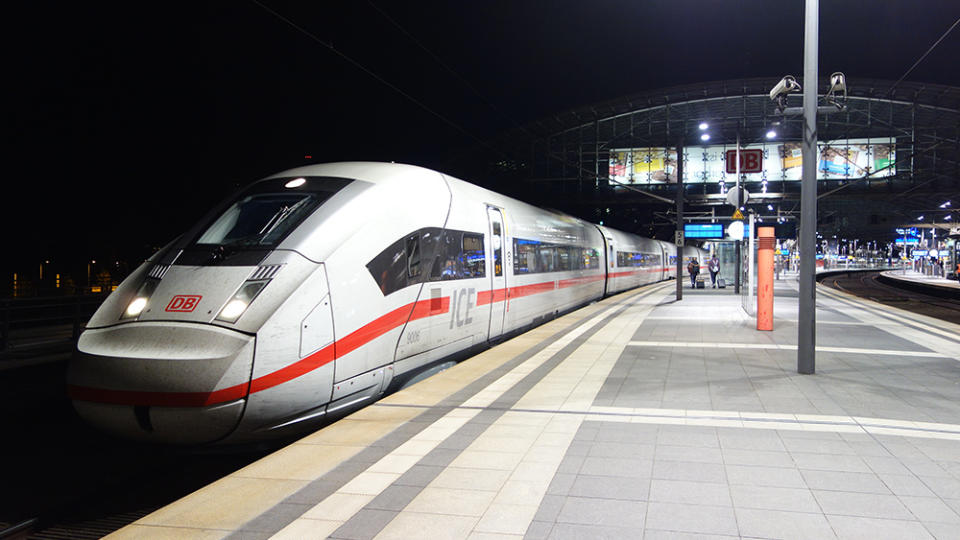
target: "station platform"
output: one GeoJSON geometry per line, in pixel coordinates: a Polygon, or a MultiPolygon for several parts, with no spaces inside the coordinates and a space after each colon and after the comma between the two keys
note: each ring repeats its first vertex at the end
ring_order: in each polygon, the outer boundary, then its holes
{"type": "Polygon", "coordinates": [[[818,287],[816,375],[797,374],[797,282],[777,281],[774,332],[758,332],[730,288],[691,290],[686,283],[682,302],[674,301],[675,282],[645,287],[597,302],[505,342],[409,388],[389,396],[117,531],[110,538],[181,538],[503,539],[627,538],[631,539],[828,538],[960,539],[960,327],[818,287]]]}
{"type": "Polygon", "coordinates": [[[960,292],[960,282],[940,277],[929,276],[920,272],[895,270],[891,271],[882,272],[882,277],[892,280],[909,284],[919,285],[930,291],[937,292],[937,288],[942,288],[946,291],[960,292]]]}

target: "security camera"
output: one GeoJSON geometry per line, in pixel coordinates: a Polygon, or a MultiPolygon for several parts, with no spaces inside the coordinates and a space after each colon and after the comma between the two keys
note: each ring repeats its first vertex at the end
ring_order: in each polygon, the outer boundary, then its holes
{"type": "Polygon", "coordinates": [[[801,87],[793,76],[788,75],[783,77],[775,87],[770,91],[769,95],[771,100],[778,101],[790,93],[796,91],[800,91],[801,87]]]}
{"type": "Polygon", "coordinates": [[[834,72],[830,77],[830,87],[828,95],[833,95],[839,92],[845,94],[846,92],[846,84],[845,75],[841,72],[834,72]]]}
{"type": "Polygon", "coordinates": [[[825,97],[826,102],[835,106],[841,110],[845,107],[847,96],[847,88],[845,76],[842,72],[835,72],[830,77],[830,87],[825,97]]]}

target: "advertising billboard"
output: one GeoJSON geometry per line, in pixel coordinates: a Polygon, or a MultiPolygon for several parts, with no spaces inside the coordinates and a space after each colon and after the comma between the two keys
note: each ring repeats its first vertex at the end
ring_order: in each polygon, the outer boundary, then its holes
{"type": "MultiPolygon", "coordinates": [[[[891,138],[871,138],[820,142],[819,147],[817,179],[822,180],[855,179],[869,175],[878,178],[896,175],[895,139],[891,138]]],[[[660,184],[676,182],[677,156],[675,149],[658,147],[610,149],[609,176],[612,181],[627,184],[660,184]]],[[[763,155],[761,171],[743,174],[746,182],[779,181],[799,181],[801,177],[801,142],[784,142],[744,145],[741,150],[759,150],[763,155]]],[[[735,182],[735,176],[726,172],[726,152],[733,149],[733,145],[705,145],[685,148],[684,183],[735,182]]]]}

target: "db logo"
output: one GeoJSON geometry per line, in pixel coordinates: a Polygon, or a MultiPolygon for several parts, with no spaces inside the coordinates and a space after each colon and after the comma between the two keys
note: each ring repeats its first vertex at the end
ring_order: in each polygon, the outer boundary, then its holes
{"type": "Polygon", "coordinates": [[[176,295],[171,300],[164,311],[171,312],[192,312],[196,307],[203,296],[198,295],[176,295]]]}

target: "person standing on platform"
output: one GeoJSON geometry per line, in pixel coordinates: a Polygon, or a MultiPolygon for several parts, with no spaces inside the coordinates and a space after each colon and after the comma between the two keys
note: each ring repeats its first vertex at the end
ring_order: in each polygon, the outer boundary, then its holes
{"type": "Polygon", "coordinates": [[[688,264],[687,269],[691,279],[691,284],[692,288],[696,288],[697,277],[700,271],[700,267],[698,259],[694,258],[688,264]]]}
{"type": "Polygon", "coordinates": [[[708,263],[708,267],[710,274],[713,289],[717,287],[717,281],[718,275],[720,271],[720,262],[716,254],[714,254],[708,263]]]}

